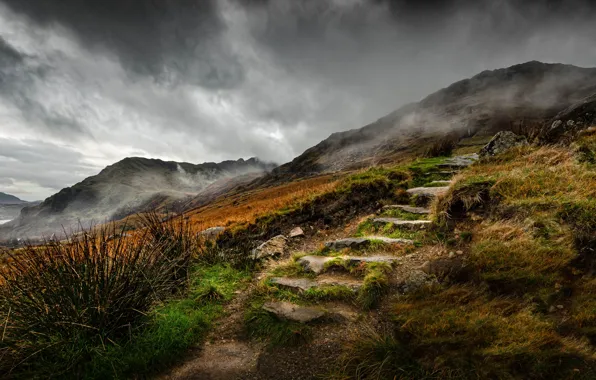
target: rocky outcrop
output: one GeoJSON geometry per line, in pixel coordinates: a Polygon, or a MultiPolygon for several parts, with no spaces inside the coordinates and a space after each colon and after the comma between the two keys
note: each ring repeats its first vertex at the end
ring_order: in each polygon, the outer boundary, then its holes
{"type": "Polygon", "coordinates": [[[284,235],[279,235],[274,237],[257,247],[253,252],[253,256],[255,260],[259,260],[267,258],[271,258],[283,256],[286,252],[287,244],[287,239],[284,235]]]}
{"type": "Polygon", "coordinates": [[[518,135],[512,132],[508,131],[501,131],[496,134],[490,141],[487,145],[482,148],[479,154],[481,158],[494,156],[502,153],[514,147],[529,145],[526,137],[518,135]]]}
{"type": "Polygon", "coordinates": [[[567,143],[573,140],[580,132],[596,125],[596,94],[592,94],[571,106],[558,114],[550,121],[546,123],[538,138],[541,143],[556,143],[560,142],[567,143]]]}

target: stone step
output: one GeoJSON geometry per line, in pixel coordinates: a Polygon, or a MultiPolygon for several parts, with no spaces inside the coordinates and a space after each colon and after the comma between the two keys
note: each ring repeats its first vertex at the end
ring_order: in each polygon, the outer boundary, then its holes
{"type": "Polygon", "coordinates": [[[326,312],[322,307],[302,306],[288,302],[268,302],[263,305],[264,310],[273,314],[279,318],[302,323],[308,323],[319,319],[325,316],[326,312]]]}
{"type": "Polygon", "coordinates": [[[349,265],[354,266],[358,265],[362,263],[372,263],[385,262],[390,263],[402,261],[402,257],[388,256],[343,256],[344,259],[349,265]]]}
{"type": "Polygon", "coordinates": [[[407,192],[408,194],[413,195],[431,198],[433,198],[437,196],[445,194],[449,189],[448,185],[443,187],[420,187],[408,189],[407,192]]]}
{"type": "Polygon", "coordinates": [[[328,286],[344,286],[356,291],[363,285],[363,281],[358,279],[344,276],[328,275],[323,275],[314,280],[302,278],[275,277],[270,279],[271,283],[279,287],[301,293],[312,288],[328,286]]]}
{"type": "Polygon", "coordinates": [[[389,256],[384,255],[382,256],[377,255],[369,256],[349,256],[345,255],[333,257],[329,256],[318,256],[310,255],[300,258],[297,262],[303,266],[305,270],[318,274],[324,272],[326,263],[330,262],[339,258],[350,265],[358,265],[364,262],[366,263],[371,262],[397,262],[401,260],[401,257],[389,256]]]}
{"type": "Polygon", "coordinates": [[[450,180],[434,180],[436,181],[432,181],[428,184],[433,185],[435,185],[448,186],[452,184],[452,181],[450,180]]]}
{"type": "Polygon", "coordinates": [[[432,221],[426,220],[404,220],[397,218],[391,218],[387,217],[385,218],[376,218],[372,219],[372,224],[379,226],[383,226],[387,224],[392,224],[392,225],[402,229],[415,230],[425,229],[427,227],[432,224],[432,221]]]}
{"type": "Polygon", "coordinates": [[[387,205],[382,208],[383,211],[390,210],[398,209],[403,211],[406,212],[414,214],[430,214],[430,209],[421,207],[415,207],[407,205],[387,205]]]}
{"type": "Polygon", "coordinates": [[[353,238],[346,238],[333,241],[326,242],[325,245],[327,248],[335,250],[340,250],[348,248],[355,249],[364,248],[368,246],[373,242],[382,242],[386,244],[413,244],[413,241],[406,239],[395,239],[379,236],[365,236],[367,237],[353,238]]]}

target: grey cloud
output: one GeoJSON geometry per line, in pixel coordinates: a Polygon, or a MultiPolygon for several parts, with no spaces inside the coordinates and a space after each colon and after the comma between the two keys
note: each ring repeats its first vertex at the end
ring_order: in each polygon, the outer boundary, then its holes
{"type": "MultiPolygon", "coordinates": [[[[0,100],[22,111],[19,120],[4,118],[42,142],[48,138],[77,148],[51,151],[58,157],[69,157],[80,174],[69,176],[61,174],[56,179],[30,177],[49,186],[71,185],[90,170],[82,162],[93,162],[96,168],[131,155],[200,162],[254,156],[283,163],[334,132],[362,127],[406,103],[417,100],[456,81],[484,71],[531,60],[593,66],[596,61],[594,12],[588,1],[473,1],[305,0],[200,0],[166,1],[0,0],[0,10],[26,26],[0,35],[0,100]],[[24,54],[16,34],[28,34],[36,48],[24,54]]],[[[33,156],[19,168],[26,173],[37,157],[33,156]]],[[[49,147],[30,145],[18,149],[47,151],[49,147]]]]}

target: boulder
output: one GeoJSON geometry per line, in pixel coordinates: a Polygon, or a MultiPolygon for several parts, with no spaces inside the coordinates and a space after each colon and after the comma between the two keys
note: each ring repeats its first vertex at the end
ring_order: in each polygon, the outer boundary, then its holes
{"type": "Polygon", "coordinates": [[[253,255],[254,259],[258,260],[266,258],[270,258],[282,256],[286,253],[287,242],[287,238],[283,235],[279,235],[272,238],[266,242],[262,244],[253,250],[253,255]]]}
{"type": "Polygon", "coordinates": [[[422,287],[433,282],[433,278],[424,272],[420,270],[412,270],[405,275],[405,277],[398,279],[398,287],[402,294],[406,294],[411,293],[416,291],[422,287]]]}
{"type": "Polygon", "coordinates": [[[290,231],[289,237],[292,238],[304,237],[304,232],[301,227],[296,227],[290,231]]]}
{"type": "Polygon", "coordinates": [[[517,135],[510,131],[501,131],[496,134],[490,141],[487,145],[483,147],[479,153],[480,157],[489,157],[497,155],[506,151],[514,147],[529,145],[526,137],[517,135]]]}
{"type": "Polygon", "coordinates": [[[225,227],[217,226],[216,227],[212,227],[207,229],[200,232],[199,231],[199,236],[206,239],[213,239],[217,238],[217,236],[225,231],[225,227]]]}
{"type": "Polygon", "coordinates": [[[302,306],[287,302],[268,302],[263,305],[263,309],[275,315],[279,318],[293,321],[301,323],[307,323],[322,318],[326,314],[323,309],[316,307],[302,306]]]}

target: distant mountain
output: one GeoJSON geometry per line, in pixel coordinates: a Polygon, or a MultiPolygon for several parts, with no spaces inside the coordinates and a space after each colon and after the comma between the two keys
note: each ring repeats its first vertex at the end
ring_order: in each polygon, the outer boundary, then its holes
{"type": "Polygon", "coordinates": [[[27,202],[23,201],[17,197],[12,195],[1,192],[0,193],[0,205],[10,205],[26,203],[27,202]]]}
{"type": "Polygon", "coordinates": [[[419,155],[436,142],[447,138],[457,140],[475,136],[491,135],[500,130],[510,130],[533,137],[547,120],[596,92],[596,68],[581,68],[569,65],[544,63],[533,61],[507,68],[483,72],[469,79],[462,80],[430,95],[419,102],[406,105],[373,123],[362,128],[333,134],[327,139],[309,149],[289,163],[283,165],[259,181],[260,185],[329,172],[358,168],[385,162],[394,162],[405,156],[419,155]]]}
{"type": "Polygon", "coordinates": [[[62,231],[63,227],[67,229],[76,228],[79,222],[85,226],[93,222],[99,223],[114,219],[119,219],[145,209],[155,206],[156,202],[160,205],[172,204],[176,201],[185,201],[193,198],[204,189],[216,181],[248,174],[261,175],[274,168],[275,164],[264,162],[254,158],[248,160],[226,161],[219,163],[205,163],[196,165],[189,163],[167,162],[155,159],[137,158],[128,158],[105,168],[97,175],[87,178],[74,186],[63,189],[36,206],[24,208],[18,218],[0,227],[0,240],[18,237],[34,238],[62,231]]]}

